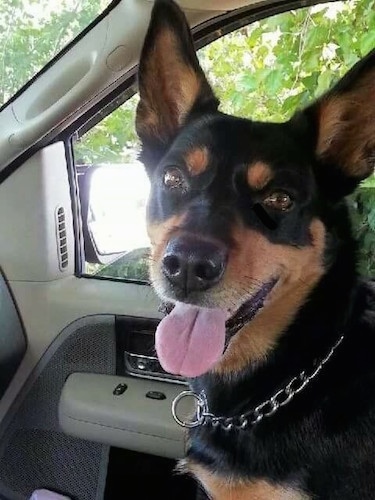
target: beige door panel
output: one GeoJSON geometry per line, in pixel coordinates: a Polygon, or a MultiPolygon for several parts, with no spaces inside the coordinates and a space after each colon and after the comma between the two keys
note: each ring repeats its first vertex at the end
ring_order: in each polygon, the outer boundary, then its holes
{"type": "Polygon", "coordinates": [[[63,329],[79,318],[98,314],[123,315],[158,318],[158,301],[150,286],[90,278],[77,278],[74,274],[75,245],[70,190],[64,146],[61,142],[46,147],[35,154],[0,185],[0,224],[2,231],[0,242],[0,264],[17,305],[27,335],[27,349],[26,354],[12,382],[0,403],[0,421],[46,350],[63,329]],[[61,249],[59,235],[59,221],[56,215],[62,207],[64,211],[64,252],[68,259],[66,267],[61,267],[59,257],[61,249]]]}
{"type": "Polygon", "coordinates": [[[158,310],[159,302],[150,287],[134,284],[70,276],[62,279],[49,282],[25,282],[17,281],[9,283],[26,331],[28,347],[25,356],[17,372],[4,396],[0,401],[0,424],[13,401],[47,349],[63,329],[76,320],[92,315],[101,314],[156,318],[160,317],[158,310]]]}

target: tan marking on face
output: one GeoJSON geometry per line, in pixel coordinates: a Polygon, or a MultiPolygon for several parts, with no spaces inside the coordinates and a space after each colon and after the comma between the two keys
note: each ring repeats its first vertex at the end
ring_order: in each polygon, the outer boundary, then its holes
{"type": "Polygon", "coordinates": [[[191,175],[195,176],[200,174],[205,171],[208,165],[209,161],[209,153],[207,147],[198,147],[200,148],[195,148],[189,151],[185,157],[186,164],[191,175]]]}
{"type": "Polygon", "coordinates": [[[201,90],[202,80],[198,74],[179,57],[178,43],[173,32],[166,30],[161,32],[155,41],[153,52],[148,55],[144,69],[144,76],[145,82],[142,88],[141,97],[137,110],[136,127],[138,134],[142,137],[156,137],[165,141],[171,137],[183,122],[185,117],[191,109],[201,90]]]}
{"type": "Polygon", "coordinates": [[[177,232],[180,228],[183,221],[186,215],[184,213],[179,215],[175,215],[164,221],[159,223],[149,224],[147,226],[147,232],[150,239],[151,245],[151,255],[153,259],[159,260],[161,255],[163,254],[166,246],[173,233],[177,232]]]}
{"type": "Polygon", "coordinates": [[[180,229],[186,214],[182,214],[174,216],[160,223],[147,224],[147,232],[151,243],[150,262],[149,267],[151,280],[155,287],[156,291],[161,292],[161,288],[158,285],[161,279],[160,262],[165,251],[165,249],[172,235],[177,233],[180,229]]]}
{"type": "Polygon", "coordinates": [[[238,243],[237,248],[229,258],[223,286],[231,292],[233,296],[243,294],[243,290],[256,292],[263,283],[269,282],[272,277],[280,277],[279,281],[266,300],[263,308],[252,320],[233,336],[223,356],[214,367],[214,371],[221,374],[229,375],[238,372],[250,364],[262,362],[276,345],[277,341],[293,320],[301,306],[305,303],[307,297],[324,273],[323,262],[322,263],[325,241],[325,232],[324,225],[318,220],[314,220],[309,228],[313,245],[300,248],[284,245],[271,244],[264,236],[255,231],[244,228],[237,228],[234,233],[234,238],[238,243]]]}
{"type": "Polygon", "coordinates": [[[273,175],[270,166],[260,161],[258,161],[253,164],[249,166],[247,173],[247,180],[250,187],[255,190],[260,190],[264,188],[272,178],[273,175]]]}
{"type": "Polygon", "coordinates": [[[317,154],[324,158],[332,159],[343,168],[344,172],[351,176],[361,178],[370,174],[374,168],[374,161],[369,161],[374,154],[375,148],[375,106],[370,104],[375,102],[375,70],[368,74],[351,90],[343,94],[329,95],[320,102],[318,109],[318,119],[319,133],[317,147],[317,154]]]}
{"type": "Polygon", "coordinates": [[[263,480],[256,479],[252,481],[232,479],[228,477],[222,477],[216,474],[210,472],[202,466],[195,464],[189,464],[189,468],[191,472],[202,485],[212,500],[309,500],[311,497],[295,487],[281,484],[279,485],[263,480]]]}

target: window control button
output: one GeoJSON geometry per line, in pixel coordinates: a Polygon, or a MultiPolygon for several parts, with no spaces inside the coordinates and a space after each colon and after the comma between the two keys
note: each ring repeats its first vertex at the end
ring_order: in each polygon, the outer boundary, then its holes
{"type": "Polygon", "coordinates": [[[146,397],[150,399],[160,400],[164,400],[166,399],[166,395],[164,393],[157,391],[150,391],[146,393],[146,397]]]}
{"type": "Polygon", "coordinates": [[[127,389],[127,385],[125,383],[121,383],[117,385],[113,391],[113,394],[117,396],[118,395],[122,395],[127,389]]]}

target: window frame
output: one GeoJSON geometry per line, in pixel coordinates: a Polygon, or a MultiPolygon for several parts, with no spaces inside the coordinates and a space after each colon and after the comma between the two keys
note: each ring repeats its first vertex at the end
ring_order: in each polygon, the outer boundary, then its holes
{"type": "MultiPolygon", "coordinates": [[[[75,265],[75,275],[80,278],[97,279],[144,285],[151,284],[145,281],[125,278],[121,279],[108,276],[99,276],[85,272],[85,262],[83,228],[77,176],[74,160],[74,142],[123,104],[137,92],[136,66],[121,84],[100,102],[85,113],[80,119],[75,122],[62,134],[66,147],[71,187],[76,252],[75,265]]],[[[241,8],[216,17],[193,28],[192,33],[196,51],[220,38],[247,25],[292,10],[308,7],[327,2],[320,0],[291,0],[281,3],[277,0],[267,5],[252,5],[241,8]]]]}

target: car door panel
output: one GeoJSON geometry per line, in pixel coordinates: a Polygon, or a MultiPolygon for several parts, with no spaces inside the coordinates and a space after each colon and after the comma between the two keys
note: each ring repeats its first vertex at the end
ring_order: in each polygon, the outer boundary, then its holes
{"type": "Polygon", "coordinates": [[[34,490],[43,487],[66,494],[73,498],[92,500],[102,498],[105,485],[104,477],[109,450],[108,446],[68,436],[60,428],[58,418],[58,404],[63,386],[67,377],[73,372],[91,372],[109,374],[115,374],[115,339],[114,316],[94,316],[74,322],[62,331],[52,343],[38,362],[14,401],[10,410],[0,425],[0,497],[8,500],[29,498],[34,490]]]}
{"type": "MultiPolygon", "coordinates": [[[[149,286],[130,283],[74,276],[75,244],[69,180],[64,144],[56,143],[39,151],[0,185],[0,223],[4,230],[0,245],[0,261],[23,323],[27,339],[27,349],[15,374],[0,401],[0,497],[7,499],[27,499],[34,489],[44,486],[80,499],[102,498],[110,440],[102,436],[97,444],[68,434],[61,429],[58,417],[58,404],[66,379],[74,372],[114,376],[116,372],[116,316],[137,318],[161,318],[158,309],[159,302],[149,286]],[[64,210],[66,249],[69,256],[69,264],[62,268],[59,258],[60,244],[56,212],[61,206],[64,210]],[[88,480],[82,478],[81,463],[88,469],[88,480]]],[[[152,383],[146,379],[141,382],[143,395],[150,391],[152,383]]],[[[156,414],[153,423],[162,427],[164,415],[156,414]]],[[[141,449],[147,450],[147,435],[139,445],[141,449]]],[[[161,436],[158,446],[161,451],[166,440],[161,436]]],[[[170,418],[168,427],[177,426],[170,418]]],[[[168,455],[178,454],[175,448],[168,455]]]]}

